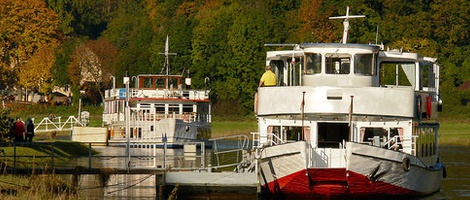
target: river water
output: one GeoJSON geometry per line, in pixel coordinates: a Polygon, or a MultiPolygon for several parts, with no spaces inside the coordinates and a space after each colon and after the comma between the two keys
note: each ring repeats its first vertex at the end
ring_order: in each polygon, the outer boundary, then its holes
{"type": "MultiPolygon", "coordinates": [[[[82,176],[80,183],[80,197],[87,199],[155,199],[157,195],[155,184],[155,177],[148,175],[111,175],[106,187],[99,187],[101,181],[95,176],[82,176]]],[[[454,146],[440,145],[439,154],[442,162],[446,165],[447,173],[447,178],[443,180],[442,184],[441,191],[430,196],[419,198],[421,200],[433,200],[470,199],[470,146],[454,146]]],[[[263,198],[256,194],[240,194],[232,193],[228,194],[212,193],[199,193],[201,194],[179,195],[177,199],[221,199],[225,200],[234,199],[248,199],[259,200],[263,198]]],[[[123,155],[122,153],[115,150],[110,151],[109,147],[100,147],[102,151],[109,153],[112,152],[123,155]]],[[[118,151],[123,151],[123,147],[118,151]]],[[[116,163],[119,165],[126,163],[116,163]]]]}

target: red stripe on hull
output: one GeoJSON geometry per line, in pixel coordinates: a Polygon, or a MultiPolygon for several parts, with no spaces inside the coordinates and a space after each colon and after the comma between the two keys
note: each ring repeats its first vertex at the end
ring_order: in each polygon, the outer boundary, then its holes
{"type": "Polygon", "coordinates": [[[277,195],[298,196],[314,198],[347,197],[375,197],[383,195],[395,195],[399,196],[404,195],[418,195],[414,191],[387,183],[378,181],[370,181],[366,176],[349,171],[344,168],[312,169],[302,170],[276,180],[267,184],[269,191],[266,190],[266,185],[263,185],[265,191],[271,194],[277,195]]]}

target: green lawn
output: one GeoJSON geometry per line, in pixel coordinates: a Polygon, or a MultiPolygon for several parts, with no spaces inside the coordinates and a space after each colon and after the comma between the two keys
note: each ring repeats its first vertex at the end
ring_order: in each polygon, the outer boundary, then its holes
{"type": "Polygon", "coordinates": [[[243,120],[245,121],[213,121],[211,125],[212,125],[212,137],[214,138],[232,135],[237,135],[242,134],[251,137],[250,131],[251,132],[257,132],[257,124],[256,120],[248,121],[243,120]]]}
{"type": "Polygon", "coordinates": [[[464,146],[470,145],[470,123],[462,122],[445,122],[445,121],[440,123],[440,128],[439,133],[440,135],[439,140],[439,144],[454,145],[466,145],[464,146]]]}
{"type": "MultiPolygon", "coordinates": [[[[16,161],[16,166],[21,168],[25,167],[29,168],[34,167],[39,167],[50,166],[52,163],[51,155],[54,155],[54,164],[59,165],[67,162],[74,157],[88,156],[89,152],[88,147],[78,142],[66,141],[53,141],[49,142],[35,142],[31,144],[25,143],[15,145],[15,143],[3,143],[3,145],[0,149],[5,153],[0,156],[0,162],[6,163],[8,166],[13,167],[14,163],[14,157],[9,157],[14,155],[19,156],[16,161]]],[[[96,154],[96,151],[92,150],[92,154],[96,154]]]]}
{"type": "MultiPolygon", "coordinates": [[[[255,117],[249,116],[241,117],[237,116],[231,117],[221,117],[213,116],[212,125],[212,137],[214,138],[232,135],[244,134],[251,137],[250,132],[257,132],[257,122],[255,117]]],[[[47,117],[51,113],[57,116],[67,117],[71,115],[77,116],[78,107],[77,105],[71,106],[55,106],[53,105],[47,106],[39,104],[14,104],[10,106],[11,110],[11,117],[21,117],[25,119],[28,117],[32,117],[36,118],[38,123],[43,117],[47,117]]],[[[439,144],[470,145],[470,124],[469,120],[449,118],[444,117],[441,121],[440,133],[439,144]]],[[[81,109],[90,112],[90,126],[101,126],[102,121],[101,116],[102,110],[102,106],[86,106],[81,109]]],[[[41,134],[35,139],[43,139],[50,138],[50,136],[46,134],[41,134]]],[[[69,134],[69,132],[65,132],[62,134],[69,134]]]]}

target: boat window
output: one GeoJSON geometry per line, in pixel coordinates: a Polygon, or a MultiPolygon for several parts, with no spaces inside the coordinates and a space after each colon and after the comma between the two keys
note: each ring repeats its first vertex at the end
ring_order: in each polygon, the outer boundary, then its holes
{"type": "Polygon", "coordinates": [[[160,104],[156,104],[155,107],[156,114],[157,113],[165,113],[165,105],[163,104],[164,105],[160,104]]]}
{"type": "Polygon", "coordinates": [[[193,111],[193,105],[183,104],[183,113],[192,113],[193,111]]]}
{"type": "Polygon", "coordinates": [[[152,106],[149,104],[140,104],[140,108],[149,108],[152,106]]]}
{"type": "Polygon", "coordinates": [[[375,146],[387,148],[393,147],[395,145],[397,150],[402,149],[403,133],[403,128],[392,128],[372,127],[365,127],[361,128],[361,142],[370,144],[375,146]]]}
{"type": "Polygon", "coordinates": [[[287,59],[287,65],[288,67],[286,72],[287,74],[287,85],[291,86],[295,86],[299,85],[299,73],[300,73],[302,69],[300,65],[301,64],[301,60],[299,57],[295,57],[295,61],[292,61],[292,58],[287,59]]]}
{"type": "Polygon", "coordinates": [[[304,66],[306,67],[304,70],[304,74],[316,74],[321,73],[321,54],[314,53],[310,53],[305,55],[305,60],[306,62],[304,66]]]}
{"type": "Polygon", "coordinates": [[[302,135],[301,137],[302,132],[302,128],[297,126],[269,126],[268,128],[268,132],[271,133],[277,137],[271,137],[270,139],[277,144],[281,144],[281,141],[286,142],[293,142],[302,140],[302,135]]]}
{"type": "Polygon", "coordinates": [[[276,75],[277,84],[276,85],[280,86],[284,86],[287,84],[284,81],[284,67],[285,69],[284,61],[280,60],[272,60],[269,65],[272,67],[273,71],[276,75]]]}
{"type": "Polygon", "coordinates": [[[349,133],[349,128],[348,123],[318,123],[318,147],[321,148],[339,148],[341,143],[344,141],[349,141],[348,137],[349,133]]]}
{"type": "Polygon", "coordinates": [[[351,56],[348,54],[342,54],[334,53],[332,54],[325,54],[326,60],[326,73],[329,74],[349,74],[350,72],[350,62],[351,56]]]}
{"type": "Polygon", "coordinates": [[[169,80],[168,87],[171,88],[178,88],[178,83],[179,85],[178,79],[173,78],[169,78],[169,80]]]}
{"type": "Polygon", "coordinates": [[[435,75],[433,71],[433,63],[426,62],[422,62],[421,65],[421,80],[423,81],[420,81],[420,89],[422,89],[426,91],[430,91],[432,89],[430,88],[435,88],[435,75]]]}
{"type": "Polygon", "coordinates": [[[380,65],[380,85],[385,86],[415,86],[415,70],[416,66],[415,63],[404,63],[386,62],[382,62],[380,65]]]}
{"type": "Polygon", "coordinates": [[[383,128],[367,127],[365,128],[361,128],[361,136],[362,142],[371,144],[372,145],[382,147],[386,142],[388,134],[388,131],[383,128]]]}
{"type": "Polygon", "coordinates": [[[168,115],[169,114],[171,114],[176,113],[174,114],[179,114],[180,112],[179,105],[181,104],[170,104],[168,105],[169,111],[168,115]]]}
{"type": "Polygon", "coordinates": [[[144,82],[144,88],[152,88],[152,79],[150,78],[144,78],[143,84],[144,82]]]}
{"type": "Polygon", "coordinates": [[[165,88],[165,79],[159,79],[161,78],[155,80],[156,88],[165,88]]]}
{"type": "Polygon", "coordinates": [[[355,74],[359,74],[371,76],[374,75],[375,69],[374,54],[356,54],[354,57],[354,72],[355,74]]]}

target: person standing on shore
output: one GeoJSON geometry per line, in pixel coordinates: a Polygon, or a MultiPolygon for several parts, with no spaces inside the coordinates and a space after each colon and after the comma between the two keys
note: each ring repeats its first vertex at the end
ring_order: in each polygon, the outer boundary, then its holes
{"type": "Polygon", "coordinates": [[[25,138],[27,142],[32,142],[33,137],[35,136],[34,131],[34,124],[31,118],[28,118],[26,122],[26,135],[25,133],[26,138],[25,138]]]}
{"type": "Polygon", "coordinates": [[[14,141],[17,142],[23,142],[24,140],[25,127],[24,123],[20,117],[17,117],[17,121],[14,124],[14,137],[15,137],[14,141]]]}

